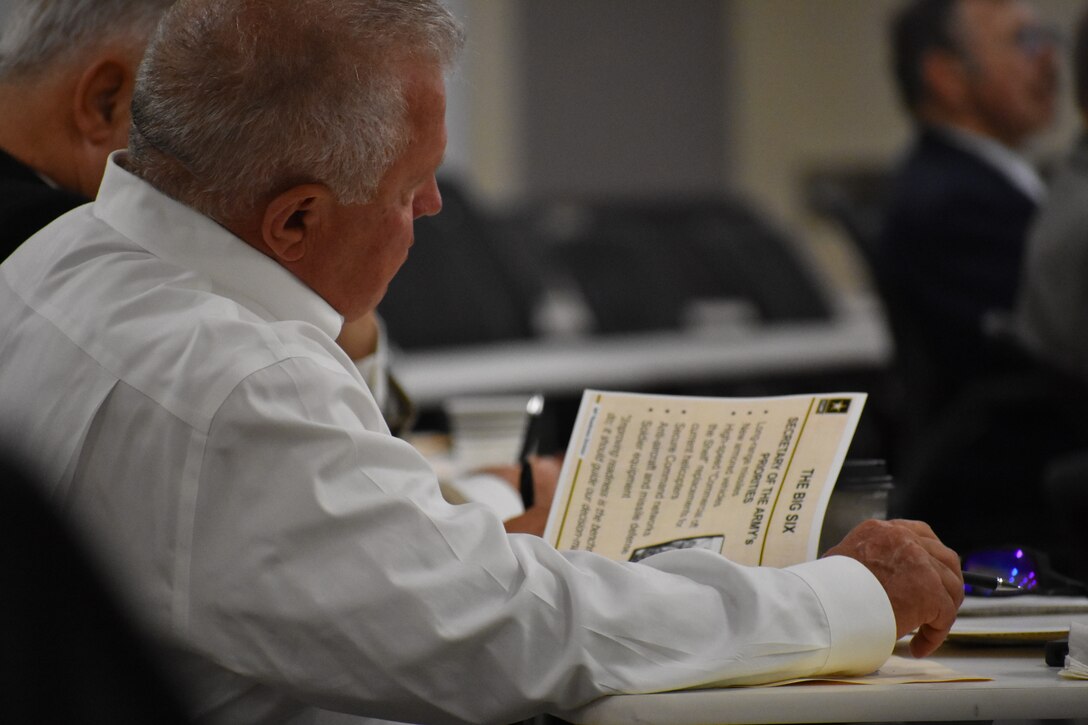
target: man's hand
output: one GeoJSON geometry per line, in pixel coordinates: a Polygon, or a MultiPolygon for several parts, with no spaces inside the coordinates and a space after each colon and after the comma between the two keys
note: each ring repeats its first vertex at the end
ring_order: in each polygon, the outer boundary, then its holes
{"type": "MultiPolygon", "coordinates": [[[[508,533],[527,533],[539,536],[543,535],[561,469],[562,459],[555,456],[531,456],[530,461],[534,479],[534,505],[523,514],[503,522],[508,533]]],[[[514,465],[491,469],[487,471],[504,479],[518,491],[520,466],[514,465]]]]}
{"type": "Polygon", "coordinates": [[[964,596],[959,556],[942,544],[928,525],[919,521],[901,520],[883,521],[871,520],[858,525],[836,546],[826,552],[825,556],[842,555],[854,558],[867,567],[882,584],[890,600],[895,617],[898,638],[918,628],[910,644],[911,653],[916,657],[926,656],[938,648],[948,634],[964,596]]]}

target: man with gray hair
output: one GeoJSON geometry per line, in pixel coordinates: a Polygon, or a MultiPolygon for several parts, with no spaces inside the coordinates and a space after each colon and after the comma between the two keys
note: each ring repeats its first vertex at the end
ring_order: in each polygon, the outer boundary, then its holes
{"type": "Polygon", "coordinates": [[[152,30],[171,0],[8,0],[0,5],[0,106],[6,110],[0,117],[0,261],[10,255],[26,238],[64,212],[95,197],[109,152],[124,147],[128,132],[130,100],[137,66],[152,30]]]}
{"type": "Polygon", "coordinates": [[[741,567],[708,550],[672,551],[624,564],[583,552],[558,552],[537,536],[507,533],[494,513],[477,504],[449,505],[425,459],[390,434],[365,381],[335,341],[343,327],[370,314],[413,245],[412,220],[442,208],[435,177],[446,147],[444,76],[462,44],[461,28],[437,0],[177,0],[153,39],[136,84],[129,152],[112,156],[97,199],[50,226],[0,269],[0,427],[45,454],[45,484],[95,541],[186,683],[197,715],[209,722],[319,722],[329,710],[410,722],[508,722],[577,706],[608,693],[657,691],[716,682],[755,683],[802,675],[871,671],[884,662],[897,637],[918,629],[911,646],[916,656],[932,652],[948,632],[963,595],[958,558],[920,522],[868,522],[819,560],[786,569],[741,567]]]}

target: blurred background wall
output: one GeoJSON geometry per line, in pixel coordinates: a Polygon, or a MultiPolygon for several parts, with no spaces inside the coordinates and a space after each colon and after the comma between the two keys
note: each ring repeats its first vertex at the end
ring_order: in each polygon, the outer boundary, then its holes
{"type": "MultiPolygon", "coordinates": [[[[898,0],[458,0],[451,5],[467,24],[470,42],[459,76],[451,86],[451,147],[447,167],[465,178],[484,201],[499,206],[561,195],[645,195],[737,191],[810,244],[842,285],[865,284],[840,234],[812,214],[806,200],[806,180],[815,172],[888,168],[911,133],[892,88],[887,61],[886,26],[898,0]]],[[[1077,130],[1068,89],[1055,125],[1032,146],[1032,154],[1045,163],[1061,157],[1077,130]]],[[[1041,16],[1069,34],[1085,0],[1034,0],[1041,16]]]]}
{"type": "MultiPolygon", "coordinates": [[[[837,234],[812,214],[806,202],[806,180],[815,171],[887,168],[910,135],[891,86],[886,61],[886,23],[900,0],[449,0],[449,5],[467,24],[470,45],[450,89],[450,145],[445,168],[463,179],[480,200],[496,208],[564,196],[631,197],[736,191],[808,242],[841,285],[864,284],[837,234]]],[[[1076,123],[1067,91],[1055,126],[1032,147],[1033,155],[1046,162],[1060,157],[1075,133],[1076,123]]],[[[1042,17],[1068,32],[1086,0],[1033,0],[1042,17]]],[[[5,10],[13,0],[0,0],[0,23],[5,10]]]]}

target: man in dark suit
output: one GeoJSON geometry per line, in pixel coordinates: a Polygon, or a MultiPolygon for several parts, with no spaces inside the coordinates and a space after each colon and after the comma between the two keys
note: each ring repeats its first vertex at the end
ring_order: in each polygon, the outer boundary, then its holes
{"type": "Polygon", "coordinates": [[[170,0],[103,0],[98,2],[11,0],[6,11],[0,13],[0,107],[6,110],[0,117],[0,261],[10,255],[26,238],[64,212],[94,197],[109,153],[126,145],[130,120],[129,106],[136,69],[151,33],[170,0]]]}
{"type": "Polygon", "coordinates": [[[903,100],[916,123],[917,135],[895,177],[877,261],[877,282],[888,303],[902,376],[901,426],[895,448],[897,489],[892,508],[895,516],[922,517],[961,551],[1013,542],[1058,553],[1042,490],[1042,470],[1054,455],[1075,446],[1079,435],[1073,393],[1049,370],[1036,365],[1014,341],[1010,323],[1030,226],[1046,189],[1020,151],[1028,139],[1048,124],[1054,113],[1057,71],[1056,41],[1024,0],[911,0],[894,20],[893,37],[896,76],[903,100]]]}
{"type": "Polygon", "coordinates": [[[1031,7],[1020,0],[912,0],[896,16],[892,31],[896,77],[901,95],[917,126],[917,136],[896,173],[876,263],[878,283],[887,299],[902,356],[917,368],[920,360],[929,369],[925,387],[915,386],[910,404],[933,409],[954,395],[964,383],[1006,365],[1000,346],[992,343],[993,324],[1012,308],[1027,229],[1045,190],[1035,170],[1018,152],[1028,138],[1050,122],[1055,106],[1057,67],[1053,35],[1041,26],[1031,7]]]}

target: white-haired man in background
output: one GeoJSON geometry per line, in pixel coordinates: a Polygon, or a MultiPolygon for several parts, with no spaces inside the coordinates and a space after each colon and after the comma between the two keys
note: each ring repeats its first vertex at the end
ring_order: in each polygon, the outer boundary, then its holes
{"type": "MultiPolygon", "coordinates": [[[[137,69],[154,27],[173,0],[0,0],[0,106],[6,110],[0,117],[0,261],[4,260],[30,236],[65,212],[95,198],[110,152],[126,147],[129,132],[131,100],[137,69]]],[[[411,402],[387,374],[386,345],[377,316],[372,314],[345,328],[338,342],[361,366],[390,423],[401,428],[410,423],[411,402]]],[[[501,471],[507,480],[515,474],[501,471]]]]}
{"type": "Polygon", "coordinates": [[[29,236],[61,214],[95,197],[109,153],[126,145],[129,126],[129,107],[136,70],[152,31],[171,0],[1,0],[0,5],[0,107],[5,111],[0,116],[0,260],[4,259],[29,236]]]}
{"type": "Polygon", "coordinates": [[[665,690],[714,682],[751,683],[820,673],[872,671],[884,661],[897,637],[915,630],[914,654],[927,655],[944,640],[963,594],[958,558],[919,522],[869,522],[853,532],[824,559],[785,569],[740,567],[709,551],[669,551],[636,563],[617,563],[586,552],[558,552],[537,536],[507,533],[494,513],[476,504],[448,505],[427,462],[405,442],[390,435],[366,381],[335,341],[345,325],[370,315],[413,244],[412,221],[442,208],[435,177],[446,147],[444,75],[462,44],[460,26],[436,0],[178,0],[155,35],[137,81],[129,153],[112,156],[95,204],[73,211],[20,249],[0,270],[0,426],[45,454],[45,484],[91,534],[187,683],[196,713],[209,722],[319,722],[325,709],[408,722],[507,722],[583,704],[603,694],[665,690]]]}

